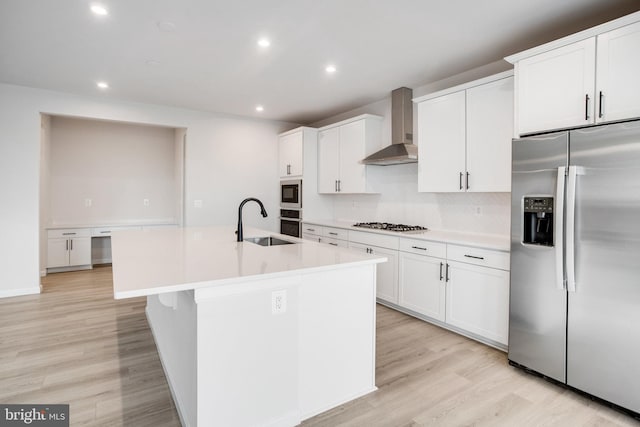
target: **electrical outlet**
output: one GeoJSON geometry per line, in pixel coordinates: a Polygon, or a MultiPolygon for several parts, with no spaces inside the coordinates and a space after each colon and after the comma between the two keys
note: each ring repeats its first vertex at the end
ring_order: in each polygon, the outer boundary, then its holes
{"type": "Polygon", "coordinates": [[[91,207],[92,205],[92,199],[88,198],[86,198],[85,197],[84,202],[85,207],[91,207]]]}
{"type": "Polygon", "coordinates": [[[193,203],[195,208],[202,208],[203,206],[203,201],[198,199],[199,200],[194,200],[194,202],[193,203]]]}
{"type": "Polygon", "coordinates": [[[143,198],[143,204],[146,208],[147,207],[151,204],[150,203],[149,199],[145,198],[144,200],[143,198]]]}
{"type": "Polygon", "coordinates": [[[287,304],[287,298],[286,300],[287,295],[286,290],[279,290],[277,291],[273,291],[271,301],[272,299],[272,314],[281,314],[286,312],[287,304]]]}
{"type": "Polygon", "coordinates": [[[482,215],[482,208],[480,206],[476,206],[475,209],[475,215],[478,216],[482,215]]]}

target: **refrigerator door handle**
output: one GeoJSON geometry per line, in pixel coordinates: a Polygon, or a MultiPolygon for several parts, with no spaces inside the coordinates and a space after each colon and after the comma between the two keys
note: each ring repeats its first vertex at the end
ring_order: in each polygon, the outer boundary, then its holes
{"type": "Polygon", "coordinates": [[[556,200],[554,208],[555,212],[555,236],[554,236],[556,267],[556,287],[560,290],[566,290],[566,285],[564,271],[564,203],[565,185],[566,167],[558,167],[556,194],[556,200]]]}
{"type": "Polygon", "coordinates": [[[576,292],[575,263],[575,222],[576,188],[576,184],[578,172],[578,166],[569,166],[567,185],[567,198],[566,251],[567,290],[570,292],[576,292]]]}

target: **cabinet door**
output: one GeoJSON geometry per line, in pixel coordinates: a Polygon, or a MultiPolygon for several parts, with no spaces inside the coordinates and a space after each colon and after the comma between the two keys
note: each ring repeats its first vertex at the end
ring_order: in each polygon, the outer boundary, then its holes
{"type": "Polygon", "coordinates": [[[595,54],[596,44],[594,37],[519,61],[516,66],[517,80],[517,116],[518,130],[520,134],[584,125],[594,123],[595,54]]]}
{"type": "Polygon", "coordinates": [[[279,166],[280,176],[284,178],[291,176],[299,176],[303,174],[303,132],[302,131],[280,137],[279,142],[279,166]]]}
{"type": "Polygon", "coordinates": [[[502,270],[449,261],[449,279],[446,292],[446,322],[452,325],[486,338],[506,345],[508,340],[509,286],[509,272],[502,270]]]}
{"type": "Polygon", "coordinates": [[[91,237],[83,238],[75,238],[69,239],[69,266],[86,265],[91,264],[91,237]]]}
{"type": "Polygon", "coordinates": [[[68,239],[64,238],[55,238],[53,239],[48,239],[47,244],[47,268],[61,267],[68,266],[69,262],[68,239]]]}
{"type": "Polygon", "coordinates": [[[376,285],[377,287],[377,298],[396,304],[398,303],[398,250],[389,249],[349,242],[348,248],[365,253],[367,252],[373,254],[381,255],[387,257],[388,261],[377,265],[376,285]]]}
{"type": "Polygon", "coordinates": [[[601,35],[597,39],[597,93],[598,109],[597,122],[609,121],[640,117],[640,78],[640,27],[640,23],[635,23],[601,35]]]}
{"type": "Polygon", "coordinates": [[[418,161],[418,186],[420,192],[457,192],[464,191],[465,155],[465,92],[462,91],[422,102],[418,106],[418,148],[419,152],[418,161]]]}
{"type": "Polygon", "coordinates": [[[511,184],[511,144],[513,133],[513,77],[503,79],[468,89],[466,95],[466,123],[467,127],[466,142],[466,163],[467,169],[466,190],[472,192],[509,192],[511,184]]]}
{"type": "Polygon", "coordinates": [[[333,193],[337,192],[337,182],[339,178],[339,165],[338,161],[339,141],[339,128],[332,128],[319,132],[318,149],[318,193],[333,193]]]}
{"type": "Polygon", "coordinates": [[[365,120],[360,120],[339,127],[339,138],[340,142],[339,165],[340,176],[339,193],[362,193],[366,192],[366,166],[360,163],[365,156],[365,120]]]}
{"type": "Polygon", "coordinates": [[[443,322],[445,321],[445,304],[446,288],[444,278],[445,261],[441,259],[407,253],[400,253],[399,262],[399,305],[443,322]]]}

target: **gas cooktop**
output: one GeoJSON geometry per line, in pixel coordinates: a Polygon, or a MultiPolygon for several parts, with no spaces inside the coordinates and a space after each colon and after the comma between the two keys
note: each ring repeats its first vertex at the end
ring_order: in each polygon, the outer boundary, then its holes
{"type": "Polygon", "coordinates": [[[428,228],[420,226],[409,225],[388,223],[372,222],[366,222],[362,223],[358,223],[354,224],[354,227],[358,227],[372,229],[388,231],[410,233],[417,233],[421,232],[428,231],[428,228]]]}

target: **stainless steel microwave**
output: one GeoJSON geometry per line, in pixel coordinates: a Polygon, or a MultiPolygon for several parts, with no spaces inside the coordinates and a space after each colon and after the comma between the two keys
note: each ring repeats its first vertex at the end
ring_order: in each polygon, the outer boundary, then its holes
{"type": "Polygon", "coordinates": [[[302,209],[302,180],[288,180],[286,181],[281,181],[280,184],[281,189],[280,194],[280,204],[281,208],[290,209],[302,209]]]}

